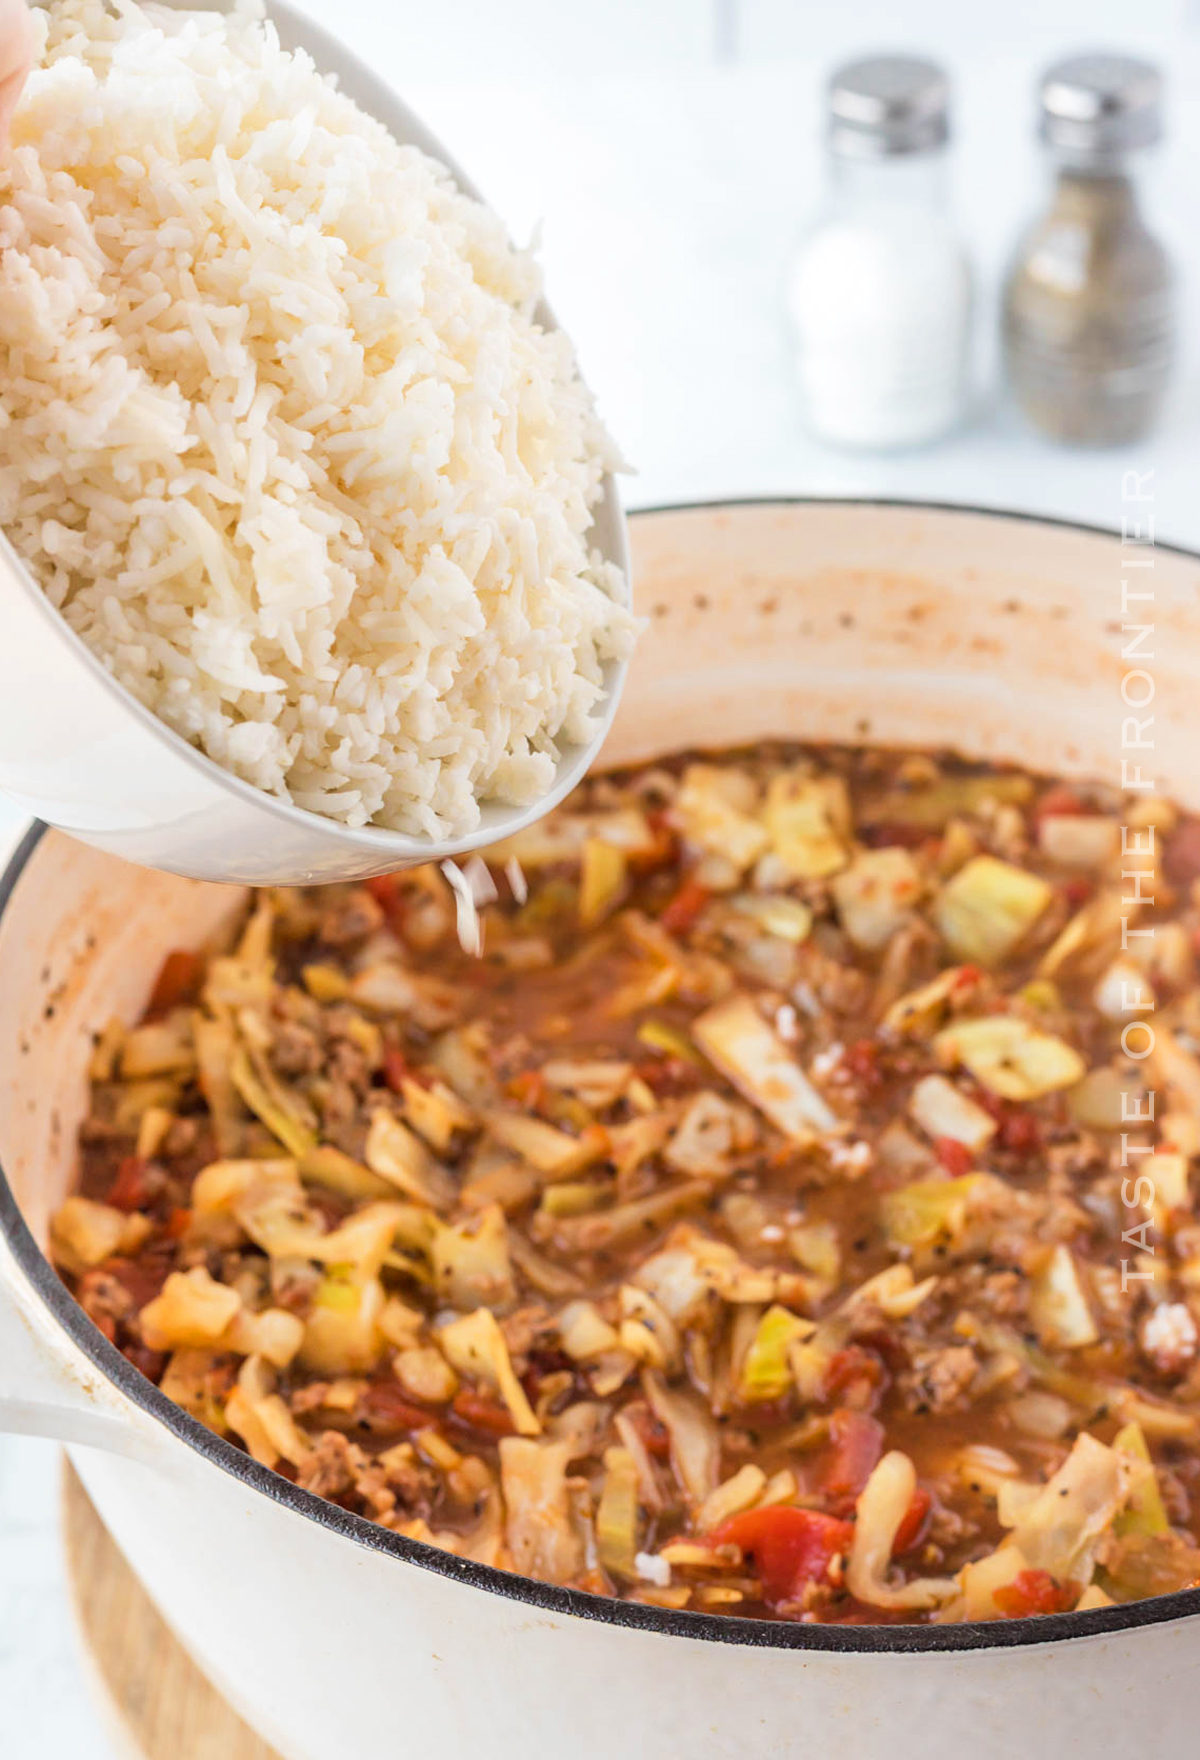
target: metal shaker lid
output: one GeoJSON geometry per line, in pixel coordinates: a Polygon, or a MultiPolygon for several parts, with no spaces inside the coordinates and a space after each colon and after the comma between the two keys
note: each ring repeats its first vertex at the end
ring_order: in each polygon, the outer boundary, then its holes
{"type": "Polygon", "coordinates": [[[1039,89],[1041,140],[1078,161],[1102,163],[1159,141],[1162,131],[1162,79],[1156,67],[1139,59],[1111,53],[1091,52],[1066,58],[1050,66],[1042,76],[1039,89]]]}
{"type": "Polygon", "coordinates": [[[832,151],[852,157],[873,158],[927,151],[941,147],[949,138],[949,86],[943,70],[927,59],[898,54],[865,57],[845,64],[835,71],[828,87],[828,139],[832,151]]]}

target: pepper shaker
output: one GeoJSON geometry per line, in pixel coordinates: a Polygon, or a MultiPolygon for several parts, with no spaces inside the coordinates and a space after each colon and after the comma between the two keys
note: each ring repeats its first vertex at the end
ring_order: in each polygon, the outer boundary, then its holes
{"type": "Polygon", "coordinates": [[[1005,368],[1015,399],[1029,421],[1046,436],[1067,444],[1102,446],[1131,442],[1147,432],[1158,414],[1173,359],[1175,323],[1172,268],[1165,249],[1144,224],[1134,170],[1161,135],[1161,79],[1155,67],[1133,58],[1099,53],[1078,55],[1051,65],[1041,80],[1039,133],[1050,161],[1054,182],[1049,206],[1020,241],[1007,279],[1002,316],[1005,368]]]}

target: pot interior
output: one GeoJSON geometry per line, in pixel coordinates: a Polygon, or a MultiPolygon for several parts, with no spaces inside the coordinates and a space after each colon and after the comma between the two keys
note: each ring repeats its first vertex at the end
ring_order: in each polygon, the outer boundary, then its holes
{"type": "MultiPolygon", "coordinates": [[[[908,505],[834,503],[754,503],[651,512],[632,519],[637,602],[649,620],[604,757],[610,765],[642,761],[687,747],[727,748],[775,737],[952,747],[973,758],[1005,759],[1052,773],[1120,779],[1122,755],[1184,804],[1200,808],[1200,766],[1188,719],[1200,692],[1200,561],[1177,551],[1124,549],[1113,536],[1034,520],[908,505]],[[1121,679],[1135,667],[1153,676],[1154,708],[1136,711],[1122,702],[1121,679]],[[1137,735],[1154,746],[1122,753],[1123,722],[1134,714],[1155,719],[1137,735]],[[1134,660],[1120,657],[1134,624],[1154,624],[1134,660]],[[1122,605],[1122,582],[1155,598],[1122,605]]],[[[43,837],[16,881],[0,922],[0,1160],[35,1237],[44,1245],[50,1215],[71,1184],[92,1039],[111,1015],[136,1018],[168,949],[203,945],[241,905],[241,891],[138,869],[51,832],[43,837]]],[[[1128,693],[1139,701],[1148,687],[1139,678],[1128,693]]]]}

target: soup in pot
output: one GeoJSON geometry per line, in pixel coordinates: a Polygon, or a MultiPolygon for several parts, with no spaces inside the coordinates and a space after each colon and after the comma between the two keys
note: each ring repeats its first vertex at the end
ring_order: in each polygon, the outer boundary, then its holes
{"type": "Polygon", "coordinates": [[[784,746],[687,758],[592,780],[557,814],[452,877],[424,868],[352,886],[258,893],[229,945],[168,956],[141,1025],[112,1024],[96,1041],[78,1187],[53,1224],[55,1260],[84,1308],[124,1354],[186,1410],[291,1481],[403,1535],[545,1581],[677,1609],[829,1623],[993,1619],[1126,1602],[1200,1581],[1200,1239],[1190,1182],[1200,1146],[1200,824],[1160,801],[917,753],[784,746]]]}

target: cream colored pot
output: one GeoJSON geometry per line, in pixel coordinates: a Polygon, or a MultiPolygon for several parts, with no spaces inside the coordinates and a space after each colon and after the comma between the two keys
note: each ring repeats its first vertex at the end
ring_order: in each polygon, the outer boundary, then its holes
{"type": "MultiPolygon", "coordinates": [[[[227,889],[146,873],[53,833],[28,841],[8,872],[0,920],[0,1418],[61,1436],[103,1517],[179,1638],[241,1712],[292,1760],[400,1760],[400,1756],[684,1760],[844,1755],[851,1760],[1010,1760],[1013,1754],[1161,1760],[1192,1752],[1200,1719],[1200,1591],[1099,1612],[983,1626],[828,1628],[676,1614],[581,1596],[474,1566],[389,1534],[293,1488],[181,1414],[113,1350],[60,1287],[41,1254],[51,1210],[70,1185],[90,1035],[114,1009],[133,1018],[166,949],[199,942],[241,896],[227,889]]],[[[1073,775],[1119,776],[1123,724],[1121,622],[1156,623],[1142,666],[1155,680],[1153,748],[1133,755],[1159,786],[1200,808],[1200,752],[1190,730],[1200,692],[1200,559],[1162,549],[1135,575],[1112,536],[1015,517],[911,506],[767,503],[647,513],[633,521],[637,588],[649,624],[606,755],[614,764],[694,745],[717,747],[777,736],[943,745],[1073,775]],[[1156,595],[1122,617],[1122,578],[1156,595]]]]}

